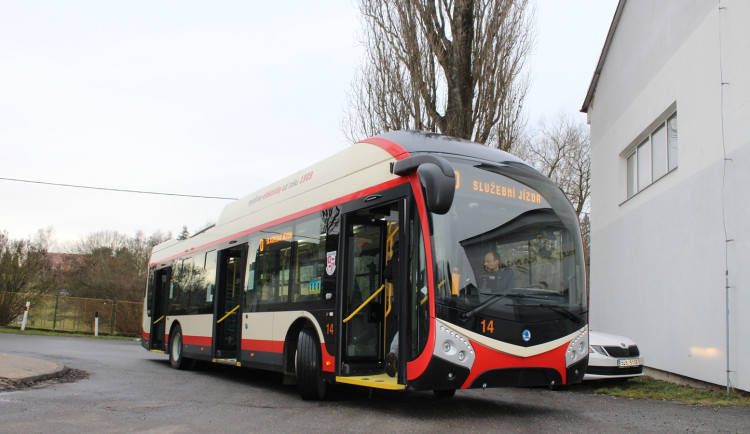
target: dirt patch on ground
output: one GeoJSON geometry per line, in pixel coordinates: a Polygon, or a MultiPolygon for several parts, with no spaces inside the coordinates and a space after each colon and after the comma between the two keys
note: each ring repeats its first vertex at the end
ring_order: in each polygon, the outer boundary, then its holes
{"type": "Polygon", "coordinates": [[[54,384],[69,383],[85,379],[89,377],[89,373],[85,371],[71,368],[67,368],[59,374],[53,377],[40,379],[29,381],[13,381],[0,378],[0,392],[15,391],[32,388],[39,388],[54,384]]]}

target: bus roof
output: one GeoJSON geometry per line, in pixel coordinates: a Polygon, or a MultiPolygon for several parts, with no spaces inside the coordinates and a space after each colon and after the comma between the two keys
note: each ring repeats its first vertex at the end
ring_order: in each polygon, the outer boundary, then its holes
{"type": "Polygon", "coordinates": [[[255,230],[261,226],[279,223],[286,217],[290,217],[358,193],[378,185],[401,182],[399,177],[390,173],[390,163],[419,153],[435,153],[467,157],[499,163],[522,161],[508,153],[467,141],[437,134],[412,131],[396,131],[363,140],[303,170],[286,177],[226,205],[215,226],[183,241],[169,240],[154,247],[151,259],[152,266],[238,237],[255,230]]]}

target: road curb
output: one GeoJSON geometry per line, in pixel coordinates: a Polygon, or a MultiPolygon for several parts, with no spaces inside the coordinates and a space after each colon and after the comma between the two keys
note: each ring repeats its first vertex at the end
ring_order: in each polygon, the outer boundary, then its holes
{"type": "Polygon", "coordinates": [[[70,370],[69,368],[64,365],[60,365],[63,367],[59,370],[54,372],[31,376],[16,380],[0,377],[0,380],[4,381],[13,386],[21,386],[54,379],[65,376],[70,370]]]}
{"type": "Polygon", "coordinates": [[[0,382],[13,386],[17,386],[57,378],[66,374],[69,370],[63,363],[35,358],[4,353],[0,353],[0,382]]]}

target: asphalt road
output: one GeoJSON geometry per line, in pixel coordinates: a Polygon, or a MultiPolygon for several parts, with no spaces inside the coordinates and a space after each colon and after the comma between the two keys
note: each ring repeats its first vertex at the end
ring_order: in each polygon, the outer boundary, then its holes
{"type": "Polygon", "coordinates": [[[204,366],[192,371],[172,370],[165,356],[145,352],[138,342],[65,337],[51,337],[0,333],[0,351],[62,362],[70,368],[86,371],[89,377],[74,382],[45,384],[33,388],[0,393],[0,432],[117,432],[130,431],[185,432],[203,431],[244,432],[577,432],[750,432],[750,407],[719,408],[697,407],[668,402],[642,401],[543,389],[498,389],[458,391],[454,398],[436,399],[431,393],[375,391],[371,396],[364,388],[338,387],[331,401],[307,402],[300,399],[294,386],[283,386],[279,375],[260,371],[220,366],[204,366]]]}

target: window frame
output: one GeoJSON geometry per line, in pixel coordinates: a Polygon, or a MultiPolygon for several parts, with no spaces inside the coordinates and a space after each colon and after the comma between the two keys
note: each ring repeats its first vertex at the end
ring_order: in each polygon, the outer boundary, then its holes
{"type": "Polygon", "coordinates": [[[660,116],[621,153],[625,167],[626,201],[634,197],[647,188],[677,169],[678,167],[679,132],[676,106],[674,104],[660,116]],[[645,163],[649,165],[647,174],[640,166],[645,163]],[[654,168],[654,163],[664,163],[665,167],[654,168]],[[662,155],[662,158],[655,158],[655,154],[662,155]],[[657,141],[653,140],[657,133],[657,141]]]}

